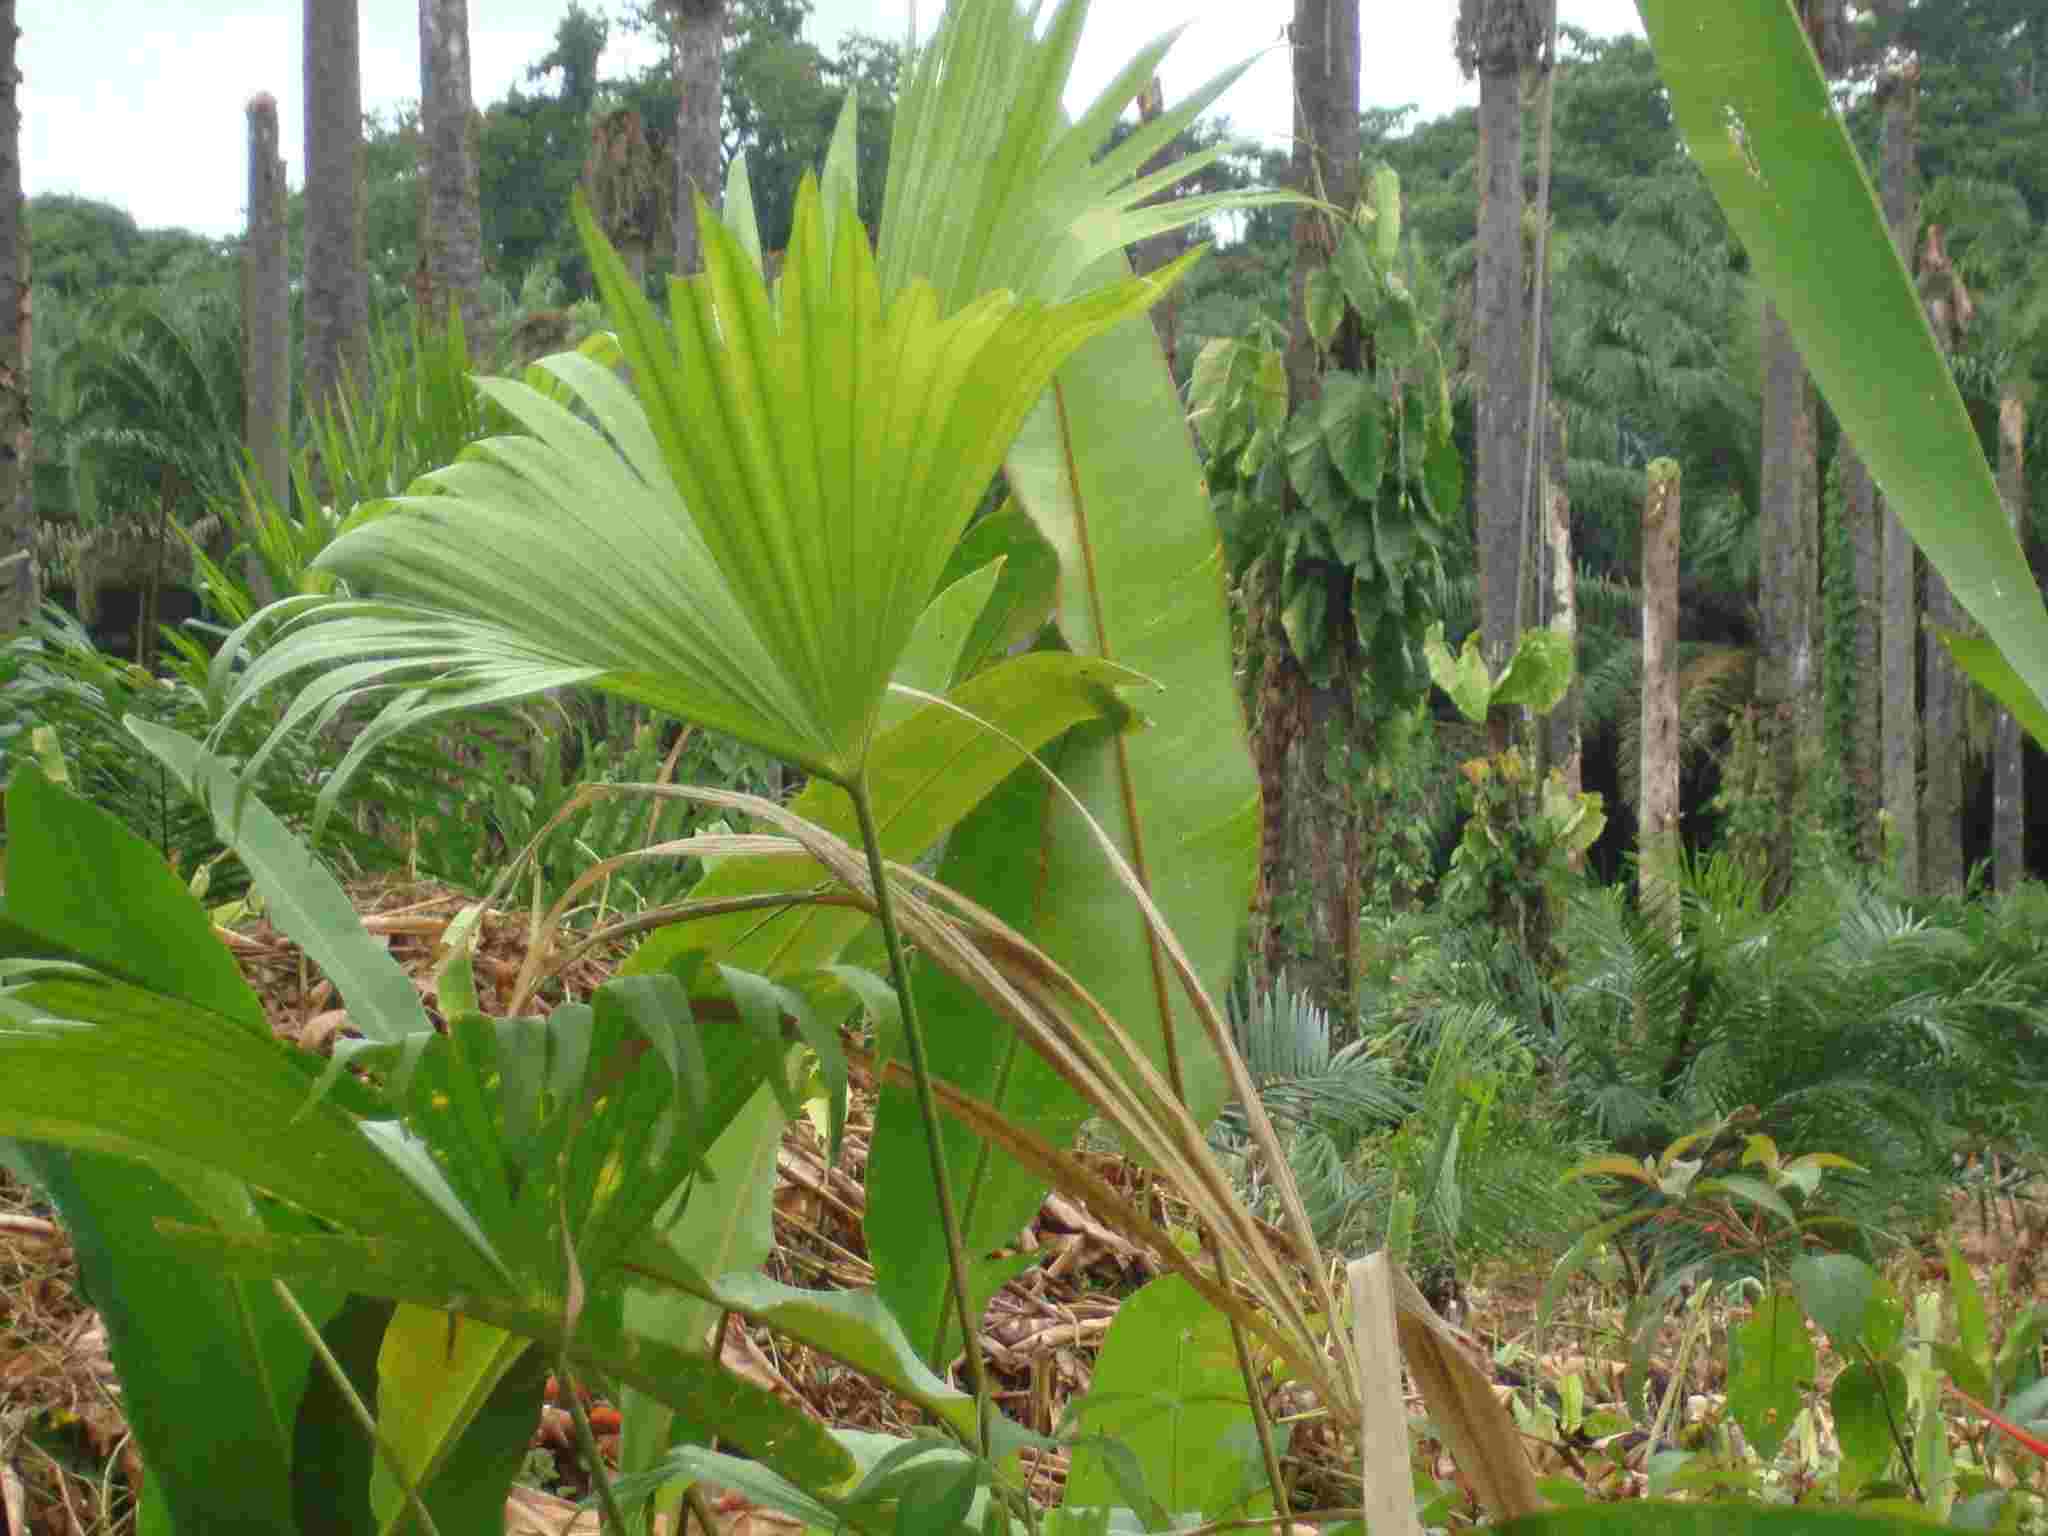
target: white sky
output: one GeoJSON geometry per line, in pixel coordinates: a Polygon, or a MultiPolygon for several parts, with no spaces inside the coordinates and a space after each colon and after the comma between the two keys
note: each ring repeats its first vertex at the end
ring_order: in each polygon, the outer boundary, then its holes
{"type": "MultiPolygon", "coordinates": [[[[294,186],[302,168],[301,5],[295,0],[22,0],[20,7],[24,181],[27,193],[67,192],[123,206],[142,226],[182,225],[216,237],[240,230],[245,192],[245,103],[258,90],[278,97],[282,146],[294,186]]],[[[1290,130],[1288,64],[1277,42],[1293,8],[1289,0],[1095,0],[1076,66],[1076,102],[1087,99],[1147,40],[1178,21],[1194,22],[1161,71],[1169,101],[1246,56],[1267,50],[1219,106],[1241,133],[1278,144],[1290,130]]],[[[1454,0],[1365,0],[1363,100],[1369,105],[1419,104],[1432,116],[1476,98],[1450,60],[1454,0]]],[[[474,92],[480,105],[499,99],[549,47],[568,0],[470,0],[474,92]]],[[[374,111],[418,98],[417,0],[361,0],[365,106],[374,111]]],[[[905,36],[913,0],[816,0],[813,37],[826,48],[846,29],[905,36]]],[[[1598,34],[1640,30],[1632,0],[1561,0],[1562,19],[1598,34]]],[[[939,0],[914,0],[927,36],[939,13],[939,0]]],[[[621,73],[630,62],[615,39],[604,68],[621,73]]],[[[585,0],[590,9],[616,14],[619,0],[585,0]]]]}

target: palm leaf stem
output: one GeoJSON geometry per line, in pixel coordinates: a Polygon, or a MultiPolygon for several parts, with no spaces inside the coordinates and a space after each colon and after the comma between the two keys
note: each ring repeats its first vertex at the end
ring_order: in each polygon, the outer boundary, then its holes
{"type": "Polygon", "coordinates": [[[941,1121],[915,1001],[864,771],[844,785],[854,804],[874,892],[876,917],[883,935],[901,1011],[904,1037],[929,1155],[935,1195],[945,1241],[954,1303],[958,1313],[969,1389],[976,1399],[978,1450],[985,1459],[991,1454],[990,1399],[985,1366],[979,1346],[963,1235],[941,1137],[941,1121]]]}

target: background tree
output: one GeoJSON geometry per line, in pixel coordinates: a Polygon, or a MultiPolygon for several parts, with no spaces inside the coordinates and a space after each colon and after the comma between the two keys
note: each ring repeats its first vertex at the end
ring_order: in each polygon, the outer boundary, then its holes
{"type": "Polygon", "coordinates": [[[18,36],[14,0],[0,0],[0,376],[6,381],[0,388],[0,562],[0,633],[14,630],[34,612],[38,598],[37,568],[31,553],[34,523],[34,446],[32,433],[30,244],[21,185],[19,85],[16,51],[18,36]]]}
{"type": "Polygon", "coordinates": [[[366,377],[369,358],[368,292],[364,245],[362,98],[358,0],[306,0],[304,13],[305,165],[306,195],[304,285],[304,397],[309,410],[329,405],[346,376],[360,382],[366,377]]]}
{"type": "MultiPolygon", "coordinates": [[[[2024,734],[2012,712],[2000,709],[1996,716],[1993,750],[1993,877],[1996,890],[2007,893],[2016,887],[2026,868],[2026,800],[2024,776],[2024,734]]],[[[2026,524],[2025,435],[2026,410],[2024,396],[2016,389],[2008,389],[2001,398],[1998,421],[1997,481],[2016,531],[2026,524]]]]}
{"type": "MultiPolygon", "coordinates": [[[[1923,756],[1925,779],[1922,801],[1923,886],[1929,895],[1961,892],[1965,875],[1963,840],[1964,776],[1969,734],[1967,708],[1971,687],[1944,648],[1930,636],[1923,636],[1923,756]]],[[[1918,276],[1922,297],[1938,343],[1952,358],[1974,314],[1974,302],[1945,249],[1939,224],[1927,223],[1919,243],[1918,276]]],[[[1950,631],[1965,630],[1970,622],[1937,570],[1924,566],[1928,623],[1950,631]]]]}
{"type": "MultiPolygon", "coordinates": [[[[1918,891],[1922,884],[1919,772],[1920,715],[1917,552],[1896,514],[1887,504],[1883,511],[1883,604],[1881,645],[1883,666],[1884,805],[1897,877],[1905,890],[1918,891]]],[[[1882,179],[1884,211],[1896,245],[1910,266],[1918,223],[1915,152],[1918,64],[1910,55],[1896,60],[1879,81],[1884,106],[1882,179]]],[[[1903,12],[1903,0],[1893,0],[1893,16],[1903,12]]]]}
{"type": "Polygon", "coordinates": [[[431,298],[430,313],[441,318],[451,299],[461,315],[466,343],[475,357],[489,354],[488,318],[482,303],[482,229],[471,76],[467,0],[420,0],[421,124],[426,146],[426,227],[423,266],[431,298]]]}
{"type": "MultiPolygon", "coordinates": [[[[1312,683],[1283,624],[1278,582],[1267,581],[1246,622],[1260,647],[1262,668],[1252,744],[1260,775],[1264,817],[1259,892],[1263,971],[1269,981],[1292,962],[1291,978],[1341,1019],[1355,1008],[1357,920],[1362,898],[1363,850],[1352,759],[1357,747],[1357,638],[1344,603],[1327,604],[1315,617],[1319,629],[1327,624],[1334,654],[1323,686],[1312,683]],[[1291,946],[1283,908],[1297,905],[1305,912],[1305,946],[1291,946]]],[[[1291,37],[1295,108],[1292,178],[1295,187],[1344,211],[1356,206],[1360,189],[1360,0],[1296,0],[1291,37]]],[[[1288,395],[1297,407],[1321,396],[1317,349],[1310,335],[1306,297],[1311,275],[1329,264],[1336,236],[1326,214],[1302,207],[1294,215],[1293,317],[1286,357],[1288,395]]],[[[1362,339],[1353,321],[1341,346],[1356,354],[1362,339]]]]}
{"type": "MultiPolygon", "coordinates": [[[[248,199],[242,294],[244,440],[258,479],[280,506],[288,506],[291,411],[290,291],[286,215],[287,194],[276,99],[264,92],[249,102],[248,199]]],[[[274,598],[263,563],[252,559],[247,567],[253,591],[264,603],[274,598]]]]}
{"type": "Polygon", "coordinates": [[[590,149],[584,168],[583,185],[593,211],[608,238],[617,247],[637,281],[645,282],[648,257],[662,234],[669,209],[662,164],[647,140],[638,111],[626,106],[597,116],[592,125],[590,149]]]}
{"type": "Polygon", "coordinates": [[[1524,82],[1546,59],[1550,14],[1541,0],[1461,0],[1456,39],[1460,67],[1479,78],[1479,193],[1475,336],[1478,381],[1475,454],[1481,624],[1484,654],[1497,670],[1512,650],[1519,626],[1535,611],[1523,588],[1533,573],[1523,557],[1528,525],[1529,331],[1524,230],[1522,119],[1524,82]]]}
{"type": "Polygon", "coordinates": [[[721,136],[723,51],[727,19],[727,0],[664,0],[670,32],[672,65],[678,93],[674,147],[674,270],[679,274],[694,273],[701,265],[701,242],[695,200],[700,197],[715,212],[722,199],[724,161],[721,136]]]}

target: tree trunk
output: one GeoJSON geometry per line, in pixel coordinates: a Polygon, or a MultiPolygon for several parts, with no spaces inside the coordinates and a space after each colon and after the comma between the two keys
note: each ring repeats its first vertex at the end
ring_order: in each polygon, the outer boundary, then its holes
{"type": "Polygon", "coordinates": [[[674,269],[678,277],[694,273],[701,267],[701,241],[694,198],[700,194],[714,213],[720,208],[722,196],[721,159],[722,49],[727,9],[726,0],[669,0],[673,69],[679,92],[675,138],[674,269]]]}
{"type": "MultiPolygon", "coordinates": [[[[1995,887],[2000,893],[2014,889],[2025,874],[2024,740],[2019,724],[2010,711],[2000,709],[1997,713],[1993,751],[1993,874],[1995,887]]],[[[1998,479],[2007,514],[2017,531],[2027,525],[2024,461],[2025,405],[2018,393],[2009,389],[2000,404],[1998,479]]]]}
{"type": "Polygon", "coordinates": [[[1529,370],[1526,268],[1523,231],[1522,130],[1522,60],[1503,47],[1479,56],[1480,191],[1475,314],[1480,389],[1476,414],[1476,494],[1482,647],[1489,666],[1497,673],[1513,649],[1525,607],[1523,602],[1529,370]]]}
{"type": "MultiPolygon", "coordinates": [[[[1918,673],[1918,595],[1915,545],[1887,500],[1883,509],[1882,658],[1883,801],[1895,875],[1903,891],[1919,893],[1922,880],[1918,772],[1920,729],[1918,673]]],[[[1884,81],[1883,168],[1885,214],[1896,244],[1909,264],[1918,222],[1915,161],[1917,66],[1910,60],[1884,81]]]]}
{"type": "Polygon", "coordinates": [[[1851,798],[1856,856],[1873,862],[1881,855],[1878,814],[1883,803],[1880,755],[1883,681],[1879,628],[1882,605],[1883,550],[1874,482],[1846,434],[1841,439],[1841,513],[1847,528],[1854,599],[1850,719],[1846,720],[1847,774],[1851,798]]]}
{"type": "Polygon", "coordinates": [[[1643,663],[1638,855],[1638,909],[1677,940],[1680,932],[1679,881],[1679,693],[1677,660],[1681,477],[1678,464],[1662,458],[1649,465],[1643,516],[1643,663]]]}
{"type": "MultiPolygon", "coordinates": [[[[1283,966],[1342,1022],[1355,1010],[1357,926],[1363,895],[1364,840],[1355,769],[1362,748],[1356,705],[1354,633],[1331,637],[1341,659],[1330,688],[1313,687],[1289,647],[1270,596],[1262,596],[1247,621],[1263,662],[1253,745],[1260,772],[1264,814],[1257,928],[1263,979],[1270,986],[1283,966]]],[[[1295,185],[1347,210],[1357,201],[1361,171],[1359,0],[1295,0],[1295,185]]],[[[1295,214],[1291,339],[1286,362],[1294,406],[1320,397],[1316,350],[1307,331],[1304,294],[1309,272],[1328,263],[1335,241],[1325,215],[1306,207],[1295,214]]]]}
{"type": "MultiPolygon", "coordinates": [[[[1965,879],[1962,831],[1964,768],[1968,734],[1967,710],[1970,684],[1932,632],[1923,636],[1923,718],[1925,778],[1922,835],[1923,887],[1928,896],[1960,892],[1965,879]]],[[[1961,316],[1954,298],[1953,269],[1940,245],[1938,228],[1929,228],[1919,267],[1931,326],[1943,351],[1952,357],[1960,336],[1961,316]]],[[[1929,564],[1925,573],[1928,624],[1953,632],[1967,632],[1971,623],[1939,571],[1929,564]]]]}
{"type": "Polygon", "coordinates": [[[486,357],[490,352],[489,320],[482,305],[482,250],[478,164],[475,150],[468,13],[468,0],[419,0],[421,91],[421,123],[426,152],[427,217],[423,255],[437,323],[445,323],[447,303],[452,296],[462,321],[465,342],[471,357],[486,357]]]}
{"type": "MultiPolygon", "coordinates": [[[[243,299],[245,442],[259,478],[280,509],[289,509],[290,333],[287,195],[276,100],[262,92],[249,101],[247,228],[243,261],[243,299]]],[[[263,561],[251,554],[244,570],[258,602],[266,604],[277,597],[263,561]]]]}
{"type": "Polygon", "coordinates": [[[305,169],[304,356],[306,405],[309,410],[329,409],[344,382],[359,390],[366,380],[369,355],[367,279],[364,252],[364,188],[360,38],[357,0],[304,0],[305,169]]]}
{"type": "Polygon", "coordinates": [[[21,178],[18,43],[15,0],[0,0],[0,635],[12,633],[35,614],[40,600],[38,570],[34,553],[33,449],[31,390],[31,255],[21,178]]]}
{"type": "Polygon", "coordinates": [[[1812,732],[1818,721],[1815,631],[1818,607],[1818,486],[1813,393],[1800,354],[1776,307],[1766,299],[1762,315],[1763,403],[1759,600],[1761,623],[1758,693],[1767,730],[1775,804],[1769,860],[1773,898],[1783,895],[1791,876],[1797,836],[1803,821],[1802,765],[1813,760],[1812,732]]]}
{"type": "Polygon", "coordinates": [[[1544,491],[1550,627],[1565,636],[1574,656],[1574,675],[1564,698],[1545,720],[1546,766],[1561,770],[1566,789],[1575,796],[1583,787],[1583,749],[1582,736],[1583,682],[1577,666],[1579,624],[1569,498],[1564,476],[1565,454],[1562,415],[1555,403],[1548,403],[1545,412],[1544,491]]]}

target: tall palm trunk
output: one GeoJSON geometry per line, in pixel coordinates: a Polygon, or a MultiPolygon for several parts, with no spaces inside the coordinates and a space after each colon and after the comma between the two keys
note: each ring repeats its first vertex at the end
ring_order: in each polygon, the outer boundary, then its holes
{"type": "MultiPolygon", "coordinates": [[[[1996,720],[1993,753],[1993,872],[1995,888],[2002,893],[2014,889],[2025,874],[2024,737],[2012,712],[2000,709],[1996,720]]],[[[2008,516],[2017,532],[2028,526],[2024,464],[2025,402],[2015,389],[2008,387],[2000,403],[1998,481],[2008,516]]]]}
{"type": "Polygon", "coordinates": [[[426,151],[427,208],[424,259],[434,319],[444,319],[451,298],[461,316],[466,344],[472,356],[486,357],[490,350],[489,323],[481,301],[482,253],[478,164],[475,148],[467,0],[419,0],[421,115],[426,151]]]}
{"type": "MultiPolygon", "coordinates": [[[[249,102],[247,229],[243,262],[244,438],[259,479],[281,508],[289,505],[290,337],[287,199],[276,99],[263,92],[249,102]]],[[[266,566],[252,554],[245,566],[252,590],[263,604],[275,598],[266,566]]]]}
{"type": "Polygon", "coordinates": [[[369,353],[367,279],[364,252],[364,184],[360,31],[357,0],[304,0],[305,169],[304,356],[306,407],[329,408],[345,377],[360,388],[367,371],[369,353]]]}
{"type": "MultiPolygon", "coordinates": [[[[1897,877],[1904,891],[1918,892],[1922,880],[1918,751],[1920,738],[1916,547],[1888,501],[1883,508],[1882,661],[1883,802],[1897,877]]],[[[1893,240],[1909,263],[1918,222],[1916,167],[1917,64],[1909,59],[1880,84],[1885,100],[1883,131],[1883,201],[1893,240]]]]}
{"type": "Polygon", "coordinates": [[[675,133],[674,268],[678,276],[696,272],[701,264],[701,241],[693,197],[700,193],[714,211],[721,205],[721,157],[722,50],[727,12],[727,0],[668,0],[673,70],[679,93],[675,133]]]}
{"type": "MultiPolygon", "coordinates": [[[[1961,891],[1965,877],[1962,826],[1969,684],[1944,647],[1929,635],[1923,637],[1923,711],[1925,782],[1923,797],[1923,886],[1929,895],[1961,891]]],[[[1967,294],[1943,248],[1940,226],[1928,226],[1919,261],[1919,277],[1932,328],[1943,351],[1952,354],[1968,321],[1967,294]]],[[[1966,631],[1971,623],[1940,573],[1930,565],[1926,572],[1926,607],[1929,624],[1951,631],[1966,631]]]]}
{"type": "Polygon", "coordinates": [[[33,453],[30,383],[31,338],[30,245],[21,180],[16,11],[15,0],[0,0],[0,563],[0,636],[13,631],[35,613],[39,598],[38,572],[34,556],[33,453]]]}
{"type": "MultiPolygon", "coordinates": [[[[1252,740],[1260,775],[1264,817],[1258,919],[1261,965],[1269,984],[1283,967],[1342,1020],[1354,1009],[1357,928],[1363,897],[1364,836],[1351,761],[1361,749],[1354,680],[1355,636],[1332,637],[1338,660],[1330,687],[1313,686],[1282,632],[1269,584],[1247,619],[1263,663],[1252,740]],[[1290,935],[1284,916],[1290,910],[1305,914],[1305,931],[1290,935]]],[[[1293,176],[1296,186],[1348,211],[1360,189],[1360,0],[1296,0],[1294,22],[1295,141],[1293,176]]],[[[1287,361],[1291,399],[1298,405],[1321,394],[1316,351],[1307,329],[1305,295],[1308,273],[1328,263],[1335,242],[1324,214],[1304,208],[1295,214],[1292,331],[1287,361]]]]}
{"type": "Polygon", "coordinates": [[[1766,300],[1762,315],[1763,403],[1759,603],[1761,622],[1758,695],[1767,724],[1775,802],[1769,857],[1771,887],[1781,896],[1791,873],[1795,840],[1803,818],[1802,765],[1812,760],[1819,672],[1816,640],[1819,582],[1819,546],[1815,400],[1799,351],[1775,306],[1766,300]]]}
{"type": "Polygon", "coordinates": [[[1480,197],[1476,289],[1476,336],[1480,381],[1476,423],[1476,495],[1482,645],[1490,665],[1499,669],[1514,646],[1518,627],[1531,615],[1525,587],[1532,574],[1525,568],[1530,368],[1522,168],[1522,96],[1524,76],[1539,55],[1546,32],[1532,0],[1462,0],[1458,40],[1461,63],[1479,78],[1480,197]]]}
{"type": "Polygon", "coordinates": [[[1677,656],[1678,584],[1681,510],[1681,473],[1675,461],[1661,458],[1648,466],[1642,528],[1643,641],[1638,852],[1638,909],[1676,941],[1680,933],[1679,874],[1679,694],[1677,656]]]}

